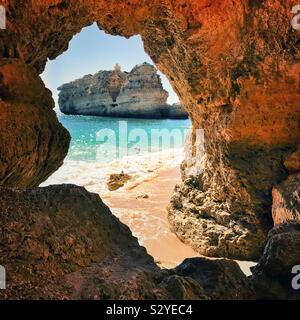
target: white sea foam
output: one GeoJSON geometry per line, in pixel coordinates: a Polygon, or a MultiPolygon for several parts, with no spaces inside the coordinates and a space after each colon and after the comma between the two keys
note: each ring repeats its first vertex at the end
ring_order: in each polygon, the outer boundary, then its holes
{"type": "Polygon", "coordinates": [[[127,156],[119,160],[115,160],[107,164],[95,162],[77,161],[66,159],[62,167],[53,174],[48,180],[41,184],[41,187],[56,184],[74,184],[85,187],[88,191],[98,193],[101,197],[110,193],[107,187],[107,182],[109,178],[110,174],[124,172],[134,177],[123,188],[130,189],[156,176],[158,170],[172,167],[179,166],[184,157],[184,149],[171,149],[158,152],[127,156]]]}

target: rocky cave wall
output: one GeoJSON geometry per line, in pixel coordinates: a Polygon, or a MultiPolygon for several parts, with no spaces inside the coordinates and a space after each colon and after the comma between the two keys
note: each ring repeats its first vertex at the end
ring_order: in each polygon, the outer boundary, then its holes
{"type": "Polygon", "coordinates": [[[271,210],[273,186],[288,178],[288,170],[283,164],[286,157],[295,151],[299,140],[299,32],[291,27],[293,1],[228,1],[205,0],[201,1],[109,1],[1,1],[7,10],[7,30],[1,30],[0,37],[1,73],[0,83],[2,119],[1,124],[1,185],[13,187],[36,186],[60,166],[68,148],[68,134],[58,123],[51,109],[53,104],[48,91],[44,88],[38,76],[43,70],[48,58],[53,59],[67,49],[72,36],[96,20],[100,28],[111,34],[129,37],[135,34],[141,35],[147,52],[160,70],[167,75],[173,87],[188,110],[195,129],[205,128],[205,167],[202,174],[179,186],[169,209],[170,222],[178,236],[202,253],[212,255],[223,255],[240,258],[257,258],[258,246],[272,226],[271,210]],[[18,108],[13,119],[19,118],[18,124],[8,126],[6,114],[12,107],[18,108]],[[22,130],[22,138],[15,134],[17,130],[22,130]],[[26,123],[26,117],[36,124],[26,123]],[[195,195],[201,200],[194,201],[195,195]],[[178,201],[184,205],[175,205],[178,201]]]}
{"type": "MultiPolygon", "coordinates": [[[[183,164],[183,183],[177,186],[169,208],[169,220],[178,237],[195,248],[198,252],[214,256],[223,256],[241,259],[259,259],[259,245],[266,237],[267,231],[272,228],[272,188],[287,179],[289,172],[289,159],[294,157],[300,139],[299,120],[299,32],[291,27],[293,0],[287,0],[221,0],[157,0],[151,1],[141,0],[83,1],[67,0],[31,1],[1,0],[0,4],[5,6],[7,14],[7,30],[0,30],[0,186],[22,188],[37,186],[61,165],[67,152],[70,138],[68,133],[58,122],[53,109],[53,101],[50,94],[41,81],[39,74],[43,71],[48,58],[53,59],[65,51],[71,38],[83,28],[97,21],[99,28],[113,35],[130,36],[140,33],[146,50],[156,65],[169,79],[174,89],[189,112],[194,129],[205,129],[205,164],[203,172],[196,176],[185,176],[186,164],[183,164]]],[[[296,175],[300,168],[296,165],[291,173],[296,175]]]]}

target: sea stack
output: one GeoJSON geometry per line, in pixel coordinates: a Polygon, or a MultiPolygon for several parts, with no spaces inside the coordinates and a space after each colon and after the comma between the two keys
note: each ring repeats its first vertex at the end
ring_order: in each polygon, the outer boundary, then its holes
{"type": "Polygon", "coordinates": [[[156,68],[150,64],[145,62],[136,66],[129,72],[123,72],[117,63],[113,71],[100,71],[94,75],[89,75],[57,88],[60,92],[59,97],[59,106],[62,113],[72,115],[85,115],[136,118],[165,119],[188,119],[188,114],[181,104],[168,105],[167,100],[169,95],[167,91],[163,89],[161,79],[157,72],[156,68]]]}

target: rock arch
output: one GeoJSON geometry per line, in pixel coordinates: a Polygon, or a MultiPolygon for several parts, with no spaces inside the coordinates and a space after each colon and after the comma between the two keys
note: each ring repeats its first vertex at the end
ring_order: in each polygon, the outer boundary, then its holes
{"type": "Polygon", "coordinates": [[[168,77],[176,92],[190,114],[194,129],[205,128],[206,161],[203,175],[196,177],[187,177],[177,189],[169,209],[170,222],[179,237],[200,252],[208,255],[233,257],[241,259],[256,259],[258,255],[258,246],[272,226],[271,210],[273,186],[286,179],[289,174],[283,163],[286,157],[296,150],[300,138],[299,121],[299,32],[291,28],[293,0],[268,0],[263,2],[254,0],[205,0],[201,1],[181,0],[125,0],[97,1],[57,0],[20,2],[15,0],[3,0],[7,15],[7,29],[0,32],[0,186],[22,188],[36,186],[45,179],[60,166],[67,152],[70,138],[67,132],[57,121],[50,92],[45,88],[39,77],[45,66],[47,59],[53,59],[66,50],[72,37],[84,27],[97,21],[99,27],[112,35],[130,36],[140,34],[147,52],[160,70],[168,77]]]}

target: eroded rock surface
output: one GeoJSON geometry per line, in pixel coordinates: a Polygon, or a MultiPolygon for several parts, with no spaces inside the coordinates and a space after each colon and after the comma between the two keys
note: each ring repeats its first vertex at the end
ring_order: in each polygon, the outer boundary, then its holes
{"type": "Polygon", "coordinates": [[[188,119],[188,114],[180,103],[172,106],[167,104],[168,92],[164,90],[159,76],[156,69],[151,65],[147,63],[143,63],[134,67],[131,72],[122,72],[117,64],[115,71],[101,71],[93,75],[88,75],[83,78],[61,86],[57,89],[60,90],[59,99],[59,106],[61,111],[66,114],[81,115],[90,115],[101,116],[142,118],[165,119],[163,118],[188,119]]]}
{"type": "Polygon", "coordinates": [[[153,259],[132,235],[129,229],[118,220],[96,194],[88,193],[84,188],[71,185],[59,185],[28,190],[13,190],[0,187],[0,264],[6,268],[7,279],[7,290],[0,290],[0,299],[197,299],[253,299],[254,295],[250,282],[235,262],[226,260],[210,261],[203,259],[189,259],[177,268],[172,270],[162,270],[155,264],[153,259]]]}
{"type": "Polygon", "coordinates": [[[292,174],[300,172],[300,147],[298,147],[297,151],[289,155],[285,158],[284,165],[288,170],[290,174],[292,174]]]}
{"type": "MultiPolygon", "coordinates": [[[[286,157],[296,151],[300,141],[299,118],[299,32],[291,27],[293,0],[239,1],[226,0],[222,1],[158,0],[100,1],[52,0],[20,3],[16,0],[2,0],[7,12],[7,29],[0,32],[0,54],[2,68],[6,68],[10,59],[29,68],[32,80],[26,72],[13,76],[10,83],[15,83],[20,96],[25,95],[26,83],[39,81],[38,74],[42,72],[48,58],[53,59],[66,50],[72,37],[84,27],[97,21],[99,27],[110,34],[128,37],[137,34],[141,35],[145,49],[159,69],[167,76],[190,115],[195,130],[201,128],[205,129],[205,165],[202,173],[191,177],[193,183],[185,182],[176,189],[186,199],[181,208],[170,209],[171,222],[184,219],[195,194],[205,195],[205,202],[201,202],[194,215],[188,216],[189,222],[185,227],[187,236],[182,238],[180,229],[174,224],[174,229],[182,240],[193,245],[210,256],[216,254],[248,259],[257,258],[259,244],[273,225],[272,216],[272,188],[287,178],[288,171],[284,164],[286,157]],[[223,240],[223,232],[218,231],[220,225],[229,236],[229,240],[223,240]],[[202,232],[208,223],[211,232],[202,232]],[[211,235],[213,240],[211,245],[207,239],[211,235]],[[237,249],[241,245],[246,247],[242,251],[237,249]]],[[[17,140],[14,153],[1,153],[1,160],[3,164],[2,185],[27,187],[35,184],[44,177],[44,168],[50,175],[60,164],[68,146],[60,143],[67,140],[67,133],[58,129],[58,124],[49,108],[41,110],[42,100],[35,100],[39,106],[23,132],[34,145],[35,149],[17,140]],[[40,134],[30,135],[35,123],[41,126],[40,134]],[[37,161],[23,161],[30,153],[37,161]],[[47,130],[51,139],[39,139],[47,130]],[[45,149],[53,160],[47,165],[45,149]],[[18,177],[16,172],[18,165],[23,169],[18,177]],[[41,124],[40,117],[48,118],[41,124]],[[27,180],[28,175],[34,177],[27,180]]],[[[20,138],[26,108],[14,126],[14,119],[7,116],[0,126],[1,132],[7,131],[5,145],[11,137],[20,138]]],[[[1,109],[10,112],[12,103],[5,101],[1,90],[1,109]]],[[[14,105],[20,111],[22,103],[19,98],[14,105]]],[[[41,87],[41,96],[49,96],[49,92],[41,87]]],[[[9,71],[5,69],[4,76],[8,77],[9,71]]],[[[10,87],[7,92],[16,92],[10,87]]]]}
{"type": "Polygon", "coordinates": [[[284,181],[280,184],[273,188],[273,192],[272,193],[273,197],[272,214],[275,226],[281,223],[285,222],[289,220],[298,220],[300,223],[300,174],[296,174],[288,177],[288,179],[284,181]]]}
{"type": "MultiPolygon", "coordinates": [[[[290,221],[276,227],[270,231],[267,238],[261,247],[261,252],[262,254],[258,265],[252,268],[253,276],[251,276],[257,295],[257,299],[295,299],[300,300],[300,291],[293,287],[292,282],[294,277],[298,274],[300,267],[296,272],[292,272],[295,266],[300,266],[300,225],[299,221],[290,221]]],[[[299,280],[294,282],[299,285],[299,280]]]]}
{"type": "Polygon", "coordinates": [[[128,175],[123,172],[119,174],[111,174],[108,182],[107,183],[108,189],[111,191],[115,191],[124,186],[128,181],[132,179],[132,176],[128,175]]]}
{"type": "Polygon", "coordinates": [[[73,293],[72,299],[137,299],[158,300],[162,299],[181,300],[253,300],[256,296],[251,283],[241,271],[239,267],[234,261],[226,260],[221,260],[215,261],[202,258],[198,258],[186,259],[181,265],[174,269],[168,270],[152,270],[143,260],[140,253],[139,255],[134,254],[131,256],[122,255],[112,261],[105,261],[101,264],[95,265],[83,270],[67,276],[67,281],[71,284],[81,283],[80,287],[73,293]]]}
{"type": "MultiPolygon", "coordinates": [[[[0,264],[6,268],[8,289],[0,293],[2,297],[31,298],[47,295],[47,288],[53,285],[64,275],[103,260],[108,255],[114,256],[121,250],[126,250],[130,245],[137,246],[137,240],[132,237],[129,229],[113,216],[97,195],[88,193],[84,188],[68,185],[18,191],[0,187],[0,236],[1,242],[0,253],[0,264]]],[[[65,292],[59,293],[64,287],[61,281],[59,291],[54,293],[58,298],[62,298],[65,292]]]]}
{"type": "Polygon", "coordinates": [[[235,217],[227,204],[220,201],[215,201],[211,199],[210,195],[203,187],[201,179],[197,180],[189,178],[180,184],[176,186],[174,195],[168,208],[168,219],[171,225],[172,231],[176,233],[179,238],[198,252],[205,255],[215,257],[234,257],[240,260],[256,260],[258,257],[258,248],[264,236],[259,226],[259,220],[254,216],[249,216],[240,214],[235,217]]]}
{"type": "Polygon", "coordinates": [[[54,105],[50,91],[46,89],[35,69],[27,65],[20,59],[3,59],[0,59],[0,185],[10,187],[16,187],[23,188],[37,186],[46,179],[61,166],[68,151],[70,136],[66,129],[58,122],[55,111],[53,111],[54,105]]]}

